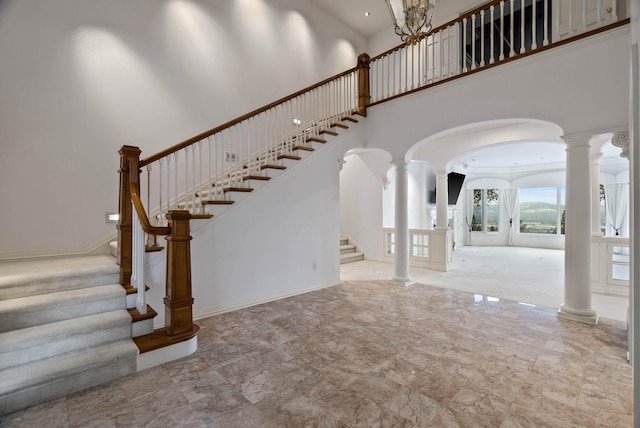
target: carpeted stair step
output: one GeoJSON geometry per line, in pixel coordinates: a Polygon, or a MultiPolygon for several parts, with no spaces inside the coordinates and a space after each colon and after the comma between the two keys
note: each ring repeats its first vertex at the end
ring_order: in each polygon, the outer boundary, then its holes
{"type": "Polygon", "coordinates": [[[119,279],[119,268],[110,255],[101,255],[99,256],[73,257],[0,263],[0,301],[10,299],[82,288],[117,283],[119,279]]]}
{"type": "Polygon", "coordinates": [[[129,313],[123,309],[112,311],[84,317],[61,321],[53,323],[0,333],[0,370],[67,353],[106,343],[117,341],[131,337],[132,319],[129,313]]]}
{"type": "Polygon", "coordinates": [[[344,237],[340,237],[340,246],[347,245],[349,242],[348,238],[344,237]]]}
{"type": "Polygon", "coordinates": [[[138,348],[131,339],[126,339],[83,350],[53,357],[15,367],[11,367],[0,371],[0,415],[10,413],[46,401],[64,396],[135,372],[137,367],[138,348]]]}
{"type": "Polygon", "coordinates": [[[356,246],[351,244],[343,244],[345,245],[340,245],[340,254],[351,253],[355,252],[356,250],[356,246]]]}
{"type": "Polygon", "coordinates": [[[360,252],[348,252],[350,253],[341,254],[340,257],[340,264],[348,263],[358,261],[364,260],[364,254],[360,252]]]}
{"type": "Polygon", "coordinates": [[[110,284],[80,289],[64,291],[0,301],[0,333],[89,315],[125,308],[126,292],[120,284],[110,284]]]}

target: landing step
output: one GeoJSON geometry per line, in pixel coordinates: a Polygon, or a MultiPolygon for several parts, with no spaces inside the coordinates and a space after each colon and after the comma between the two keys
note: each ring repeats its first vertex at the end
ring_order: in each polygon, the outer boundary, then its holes
{"type": "Polygon", "coordinates": [[[6,369],[0,371],[0,414],[7,414],[30,406],[61,397],[102,383],[128,375],[136,372],[138,351],[137,347],[131,339],[124,339],[76,352],[69,353],[6,369]]]}

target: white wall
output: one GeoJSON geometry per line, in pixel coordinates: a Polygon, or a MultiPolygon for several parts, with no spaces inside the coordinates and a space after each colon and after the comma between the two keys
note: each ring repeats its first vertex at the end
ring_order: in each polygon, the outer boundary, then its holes
{"type": "Polygon", "coordinates": [[[1,220],[0,258],[86,251],[116,233],[113,225],[105,225],[104,213],[117,211],[118,161],[117,151],[123,144],[140,146],[144,157],[353,66],[366,45],[365,39],[308,1],[294,0],[263,1],[193,0],[111,0],[97,3],[78,0],[5,0],[0,3],[0,168],[1,220]]]}
{"type": "MultiPolygon", "coordinates": [[[[191,249],[194,314],[197,318],[339,283],[340,189],[340,161],[348,150],[364,145],[364,125],[345,133],[332,143],[316,151],[311,158],[297,164],[263,188],[237,203],[229,210],[213,219],[192,233],[191,249]]],[[[167,255],[163,252],[150,255],[147,259],[147,283],[151,288],[148,294],[149,304],[156,309],[163,307],[165,268],[164,259],[167,255]]],[[[165,319],[161,314],[154,322],[161,325],[165,319]]]]}
{"type": "Polygon", "coordinates": [[[352,238],[357,245],[359,250],[364,253],[367,259],[382,260],[383,256],[383,183],[390,166],[391,157],[388,153],[381,151],[367,151],[350,154],[343,159],[346,161],[340,174],[340,230],[342,235],[352,238]]]}

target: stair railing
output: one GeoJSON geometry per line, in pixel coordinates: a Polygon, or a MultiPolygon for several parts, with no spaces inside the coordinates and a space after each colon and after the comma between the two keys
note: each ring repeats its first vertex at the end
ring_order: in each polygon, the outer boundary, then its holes
{"type": "Polygon", "coordinates": [[[577,2],[569,0],[493,0],[431,31],[416,45],[400,45],[372,58],[370,62],[371,72],[371,106],[439,84],[465,75],[557,46],[628,22],[628,18],[618,22],[618,13],[615,0],[601,0],[577,2]]]}
{"type": "Polygon", "coordinates": [[[197,330],[192,318],[192,306],[189,219],[201,216],[209,217],[205,210],[206,205],[228,202],[227,191],[245,187],[247,179],[263,177],[268,168],[282,169],[284,159],[296,150],[309,148],[312,141],[325,141],[319,137],[356,112],[364,116],[370,100],[369,89],[369,58],[365,53],[359,57],[357,66],[351,69],[194,137],[140,161],[141,149],[124,145],[120,151],[120,175],[118,241],[118,263],[120,267],[120,282],[128,293],[137,291],[136,309],[142,314],[146,313],[144,274],[144,252],[151,247],[157,247],[156,236],[167,236],[167,272],[164,337],[156,338],[148,342],[155,348],[174,343],[176,337],[194,335],[197,330]],[[140,189],[146,189],[146,207],[140,189]],[[143,167],[147,174],[140,174],[143,167]]]}

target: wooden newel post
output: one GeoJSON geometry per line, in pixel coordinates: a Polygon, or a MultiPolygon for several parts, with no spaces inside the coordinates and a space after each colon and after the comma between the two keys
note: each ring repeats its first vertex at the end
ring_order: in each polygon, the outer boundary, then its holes
{"type": "Polygon", "coordinates": [[[370,92],[370,56],[363,52],[358,58],[357,66],[358,70],[358,113],[365,115],[367,108],[370,104],[371,97],[370,92]]]}
{"type": "Polygon", "coordinates": [[[132,208],[130,184],[132,178],[130,174],[139,174],[137,167],[131,168],[131,165],[137,165],[141,152],[139,148],[131,146],[124,146],[119,151],[120,157],[119,182],[119,221],[117,225],[118,235],[117,258],[117,262],[120,267],[120,284],[127,288],[130,287],[132,268],[132,208]]]}
{"type": "Polygon", "coordinates": [[[166,214],[172,233],[166,237],[167,243],[166,283],[165,312],[165,332],[171,336],[192,332],[193,328],[192,307],[194,300],[192,296],[191,277],[190,242],[191,240],[189,222],[191,215],[188,211],[174,210],[166,214]]]}

